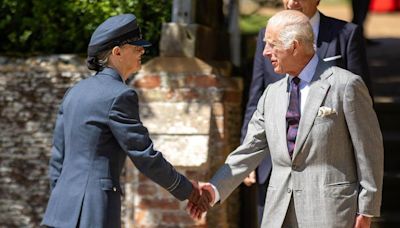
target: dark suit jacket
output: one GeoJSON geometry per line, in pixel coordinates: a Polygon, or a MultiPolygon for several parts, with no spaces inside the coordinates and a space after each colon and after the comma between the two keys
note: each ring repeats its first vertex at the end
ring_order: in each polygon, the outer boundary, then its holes
{"type": "MultiPolygon", "coordinates": [[[[360,29],[357,25],[326,16],[320,13],[320,21],[319,32],[317,40],[317,54],[322,59],[339,55],[342,57],[327,63],[338,66],[348,70],[362,77],[370,92],[371,88],[366,55],[364,40],[360,29]]],[[[241,134],[241,141],[243,141],[247,131],[248,124],[257,106],[258,101],[266,87],[270,84],[283,78],[283,75],[279,75],[275,73],[269,60],[262,55],[265,44],[263,40],[265,32],[265,28],[259,31],[256,50],[254,58],[253,74],[249,92],[249,97],[244,118],[241,134]]],[[[270,166],[267,166],[268,161],[264,160],[260,165],[257,174],[258,183],[264,183],[270,171],[270,166]]]]}
{"type": "Polygon", "coordinates": [[[170,163],[165,160],[160,152],[155,151],[147,130],[142,124],[139,117],[137,93],[131,88],[124,84],[118,73],[109,67],[91,77],[80,82],[67,92],[61,105],[56,123],[49,172],[51,187],[51,194],[42,224],[53,227],[77,227],[116,228],[120,227],[121,197],[122,193],[119,178],[127,155],[139,170],[148,177],[163,187],[180,200],[187,199],[192,189],[192,185],[185,177],[178,173],[170,163]]]}

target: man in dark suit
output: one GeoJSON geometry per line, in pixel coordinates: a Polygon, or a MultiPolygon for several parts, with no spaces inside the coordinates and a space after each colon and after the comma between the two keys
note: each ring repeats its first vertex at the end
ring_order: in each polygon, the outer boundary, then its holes
{"type": "MultiPolygon", "coordinates": [[[[301,11],[310,19],[315,39],[317,55],[331,65],[335,65],[348,70],[362,77],[371,94],[371,84],[370,82],[364,42],[361,29],[357,25],[323,15],[317,8],[319,4],[319,0],[283,0],[284,9],[289,9],[301,11]]],[[[253,74],[249,92],[249,97],[244,118],[241,134],[241,140],[242,142],[247,132],[247,126],[257,106],[258,101],[266,87],[270,84],[283,78],[283,76],[275,73],[270,61],[262,55],[265,45],[264,39],[265,27],[259,33],[256,50],[254,58],[253,74]]],[[[243,182],[247,185],[257,181],[258,191],[258,219],[260,224],[264,208],[266,189],[268,182],[268,177],[271,171],[271,163],[270,158],[265,158],[256,170],[257,175],[250,176],[256,176],[256,180],[247,177],[243,182]]]]}
{"type": "MultiPolygon", "coordinates": [[[[174,196],[180,200],[188,199],[195,204],[199,204],[200,192],[196,182],[192,182],[176,171],[172,165],[164,159],[161,153],[153,149],[153,144],[146,129],[142,124],[139,116],[138,97],[135,91],[124,83],[128,77],[139,70],[141,66],[141,57],[144,53],[144,47],[151,45],[143,39],[135,16],[131,14],[124,14],[109,18],[98,27],[92,35],[88,48],[88,68],[97,72],[95,75],[78,83],[67,92],[60,107],[55,127],[53,144],[49,170],[51,194],[42,224],[48,226],[70,228],[78,227],[117,228],[121,226],[121,198],[122,193],[119,178],[127,156],[131,159],[139,171],[167,190],[174,196]]],[[[207,207],[208,201],[201,205],[207,207]]]]}
{"type": "MultiPolygon", "coordinates": [[[[362,33],[364,36],[365,37],[364,27],[364,23],[367,17],[367,15],[369,10],[370,0],[352,0],[352,8],[353,16],[352,23],[359,25],[362,31],[362,33]]],[[[368,39],[365,39],[367,45],[372,44],[376,44],[376,41],[372,41],[368,39]]]]}

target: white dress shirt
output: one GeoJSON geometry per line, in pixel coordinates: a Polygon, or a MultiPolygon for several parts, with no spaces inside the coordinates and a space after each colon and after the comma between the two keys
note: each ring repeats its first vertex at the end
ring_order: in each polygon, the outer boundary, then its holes
{"type": "Polygon", "coordinates": [[[311,25],[314,35],[314,41],[315,45],[317,43],[317,39],[319,34],[320,16],[320,14],[318,10],[313,16],[314,17],[311,17],[309,21],[311,25]]]}
{"type": "MultiPolygon", "coordinates": [[[[302,79],[300,81],[299,87],[300,91],[300,111],[302,115],[305,106],[306,100],[307,99],[310,87],[310,83],[315,73],[316,68],[318,63],[318,58],[316,54],[314,54],[314,55],[309,62],[303,69],[298,76],[298,78],[302,79]]],[[[295,76],[288,75],[290,82],[294,77],[295,76]]],[[[288,92],[288,100],[290,99],[290,95],[288,92]]],[[[289,91],[291,91],[291,88],[289,88],[289,91]]],[[[291,83],[288,84],[291,85],[291,83]]]]}

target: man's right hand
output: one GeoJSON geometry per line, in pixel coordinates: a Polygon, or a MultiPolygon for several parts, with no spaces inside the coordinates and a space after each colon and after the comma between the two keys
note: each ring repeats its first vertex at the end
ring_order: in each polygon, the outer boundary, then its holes
{"type": "Polygon", "coordinates": [[[207,200],[208,200],[209,204],[210,204],[214,205],[212,204],[216,203],[215,200],[215,194],[214,189],[210,183],[208,183],[200,182],[199,185],[202,191],[202,193],[207,200]]]}
{"type": "Polygon", "coordinates": [[[249,187],[254,184],[256,183],[256,175],[255,171],[252,171],[243,181],[244,184],[249,187]]]}
{"type": "Polygon", "coordinates": [[[369,217],[362,215],[357,215],[355,224],[354,228],[370,228],[371,226],[371,217],[369,217]]]}

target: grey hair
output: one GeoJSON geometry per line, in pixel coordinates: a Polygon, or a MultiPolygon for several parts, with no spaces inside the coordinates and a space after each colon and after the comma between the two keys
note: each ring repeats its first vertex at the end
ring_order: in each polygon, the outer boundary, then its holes
{"type": "Polygon", "coordinates": [[[88,57],[86,63],[87,61],[87,65],[88,69],[93,70],[98,72],[104,69],[108,64],[108,60],[110,55],[111,55],[112,49],[108,49],[99,53],[97,56],[93,57],[88,57]]]}
{"type": "Polygon", "coordinates": [[[109,57],[111,55],[112,49],[108,50],[107,50],[103,52],[98,55],[98,60],[99,64],[101,64],[103,66],[107,66],[109,57]]]}
{"type": "Polygon", "coordinates": [[[311,49],[315,51],[316,47],[314,43],[314,36],[313,31],[311,25],[307,16],[300,12],[293,10],[285,10],[276,14],[268,20],[268,26],[279,27],[279,40],[282,42],[285,49],[289,49],[291,46],[294,40],[297,40],[304,43],[308,48],[307,48],[311,53],[311,49]]]}

